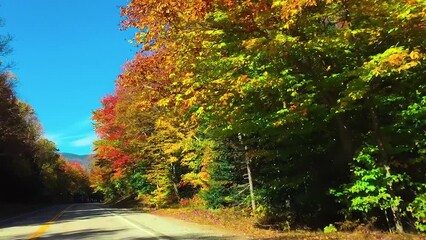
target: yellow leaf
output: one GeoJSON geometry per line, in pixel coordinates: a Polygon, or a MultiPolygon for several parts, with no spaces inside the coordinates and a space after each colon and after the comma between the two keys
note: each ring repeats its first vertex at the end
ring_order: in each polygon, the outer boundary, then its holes
{"type": "Polygon", "coordinates": [[[411,59],[419,59],[420,58],[420,54],[418,52],[414,51],[412,51],[409,55],[411,59]]]}

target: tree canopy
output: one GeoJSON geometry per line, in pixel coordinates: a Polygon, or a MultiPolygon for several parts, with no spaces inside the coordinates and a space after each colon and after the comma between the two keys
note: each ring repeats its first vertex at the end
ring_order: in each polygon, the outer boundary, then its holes
{"type": "Polygon", "coordinates": [[[426,101],[425,68],[426,4],[424,0],[345,1],[339,0],[199,0],[193,1],[133,0],[122,8],[123,27],[137,29],[135,41],[140,50],[131,61],[125,64],[123,72],[117,79],[115,92],[102,100],[102,107],[94,112],[95,127],[100,139],[96,143],[97,165],[92,178],[94,185],[110,199],[133,194],[149,205],[159,207],[189,199],[211,208],[228,207],[251,208],[262,224],[285,222],[292,227],[300,226],[321,227],[342,220],[368,221],[372,216],[378,218],[378,225],[401,231],[414,227],[425,232],[425,167],[426,101]]]}

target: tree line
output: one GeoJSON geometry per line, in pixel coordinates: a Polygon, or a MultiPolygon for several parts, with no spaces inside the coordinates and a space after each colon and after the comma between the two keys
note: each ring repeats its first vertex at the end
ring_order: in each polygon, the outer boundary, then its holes
{"type": "MultiPolygon", "coordinates": [[[[78,163],[71,163],[61,157],[55,144],[43,136],[43,130],[34,110],[29,104],[24,102],[18,98],[14,90],[14,83],[17,81],[15,76],[10,72],[10,67],[6,65],[3,61],[0,65],[1,69],[0,74],[0,187],[1,191],[0,198],[0,203],[10,203],[51,202],[68,202],[79,196],[90,194],[89,180],[86,172],[78,163]]],[[[11,38],[6,35],[0,38],[0,55],[4,56],[11,50],[8,46],[11,38]]]]}
{"type": "Polygon", "coordinates": [[[96,165],[92,172],[92,184],[110,200],[132,195],[153,207],[163,207],[178,203],[202,205],[212,209],[232,207],[246,209],[257,217],[260,225],[278,225],[282,228],[323,227],[331,223],[341,222],[340,227],[349,229],[357,223],[372,222],[377,228],[404,231],[426,231],[426,199],[426,83],[425,78],[426,4],[425,0],[256,0],[173,0],[132,0],[121,9],[124,28],[136,28],[134,42],[139,50],[132,60],[126,63],[116,81],[114,93],[103,97],[102,106],[92,114],[100,141],[95,141],[96,165]]]}

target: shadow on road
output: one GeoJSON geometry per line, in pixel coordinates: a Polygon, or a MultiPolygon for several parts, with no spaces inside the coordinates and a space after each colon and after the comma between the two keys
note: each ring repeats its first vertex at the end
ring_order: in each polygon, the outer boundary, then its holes
{"type": "MultiPolygon", "coordinates": [[[[36,212],[11,219],[7,221],[0,222],[0,239],[1,237],[1,232],[14,229],[18,230],[13,233],[13,239],[25,239],[29,236],[18,229],[32,227],[32,233],[41,226],[56,218],[53,225],[61,225],[70,222],[74,224],[79,221],[84,227],[80,230],[70,229],[68,230],[64,229],[59,232],[57,231],[46,232],[38,239],[126,239],[155,240],[162,239],[173,240],[196,239],[214,240],[237,239],[242,239],[237,236],[222,236],[221,234],[209,233],[201,233],[188,234],[188,232],[183,232],[180,234],[171,234],[167,236],[160,232],[157,232],[146,226],[141,227],[147,231],[157,235],[157,237],[146,236],[146,234],[135,235],[119,238],[125,235],[126,231],[129,231],[129,227],[117,225],[113,225],[111,229],[103,228],[104,222],[106,225],[113,215],[125,215],[126,217],[141,214],[127,209],[115,208],[103,208],[103,204],[89,203],[84,204],[66,205],[58,205],[43,209],[36,212]],[[95,226],[91,225],[87,226],[88,220],[94,219],[95,217],[98,221],[95,226]],[[62,212],[64,213],[58,217],[58,216],[62,212]]],[[[134,228],[130,224],[130,229],[134,228]]]]}
{"type": "Polygon", "coordinates": [[[103,237],[107,237],[115,234],[123,230],[104,230],[90,229],[86,229],[83,231],[70,231],[66,232],[49,234],[45,234],[41,237],[38,239],[86,239],[90,238],[94,239],[103,237]]]}
{"type": "MultiPolygon", "coordinates": [[[[53,206],[49,207],[37,210],[37,211],[10,218],[5,220],[0,220],[0,229],[12,227],[25,226],[42,225],[51,220],[60,212],[70,206],[69,204],[60,204],[53,206]]],[[[70,209],[65,211],[65,213],[57,222],[75,221],[75,220],[91,218],[96,217],[101,217],[105,216],[110,215],[109,213],[104,211],[99,207],[93,208],[94,205],[102,206],[99,204],[74,204],[77,205],[83,205],[87,206],[87,209],[70,209]]]]}
{"type": "Polygon", "coordinates": [[[32,212],[38,209],[44,208],[48,206],[47,204],[39,203],[30,203],[26,204],[20,203],[10,203],[0,202],[0,223],[6,219],[8,219],[17,215],[21,215],[23,214],[32,212]]]}
{"type": "MultiPolygon", "coordinates": [[[[96,239],[107,239],[115,234],[122,230],[106,231],[93,230],[86,231],[74,231],[62,233],[48,234],[43,235],[40,239],[89,239],[87,238],[96,239]]],[[[205,240],[231,240],[237,238],[229,237],[208,236],[190,235],[183,235],[179,236],[169,236],[147,237],[133,237],[119,238],[117,239],[136,240],[160,240],[158,239],[167,240],[190,240],[194,239],[205,240]]],[[[116,239],[115,237],[110,239],[116,239]]]]}

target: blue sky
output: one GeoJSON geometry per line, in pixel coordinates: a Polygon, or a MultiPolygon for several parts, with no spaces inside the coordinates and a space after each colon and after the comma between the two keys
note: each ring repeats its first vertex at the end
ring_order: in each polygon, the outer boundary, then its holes
{"type": "Polygon", "coordinates": [[[79,154],[87,154],[91,152],[92,141],[96,138],[90,119],[92,111],[100,107],[100,101],[103,96],[113,91],[115,78],[121,71],[121,67],[127,60],[131,59],[137,50],[129,41],[133,36],[132,31],[120,31],[120,18],[118,6],[125,6],[127,0],[4,0],[0,4],[0,16],[4,21],[4,26],[0,28],[0,34],[10,33],[14,38],[11,44],[13,51],[7,58],[15,63],[12,70],[18,78],[16,90],[20,98],[33,106],[44,128],[45,136],[56,143],[61,152],[69,152],[79,154]]]}

